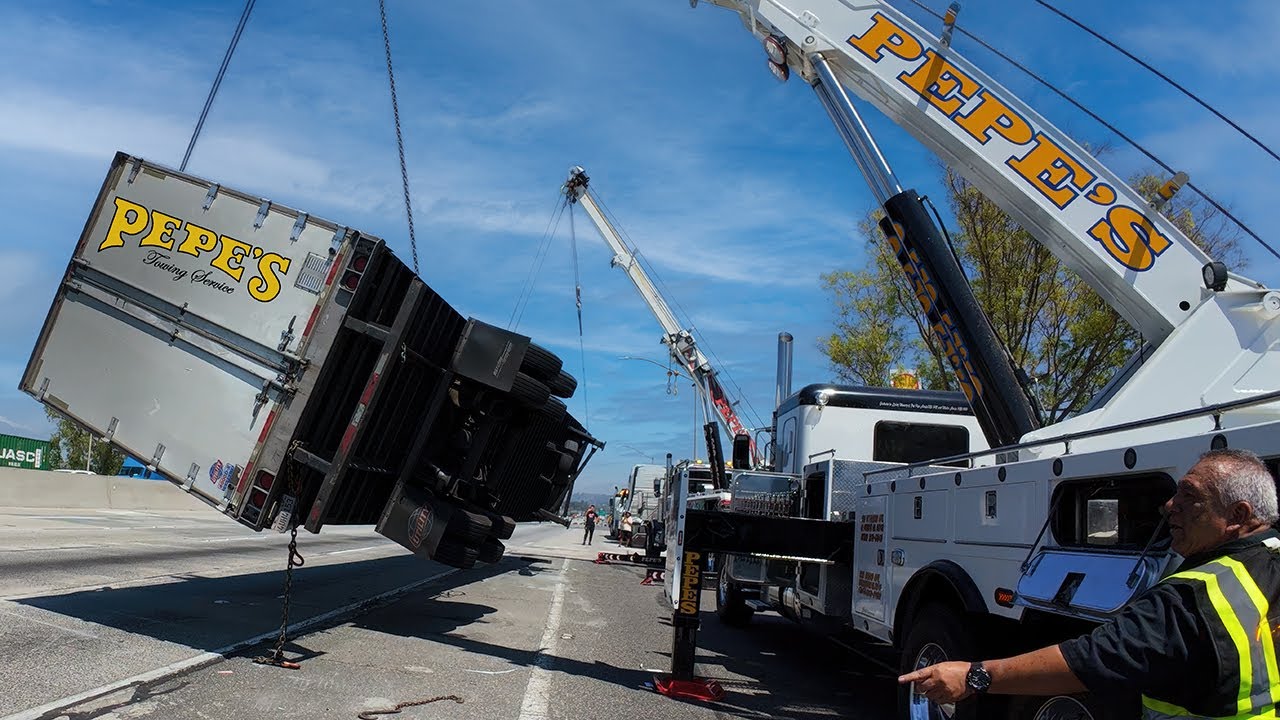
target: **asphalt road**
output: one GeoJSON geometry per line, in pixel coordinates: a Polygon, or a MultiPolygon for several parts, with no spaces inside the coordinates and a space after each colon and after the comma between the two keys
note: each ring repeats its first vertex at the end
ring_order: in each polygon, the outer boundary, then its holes
{"type": "Polygon", "coordinates": [[[461,698],[405,708],[397,718],[491,718],[536,719],[773,717],[884,720],[892,716],[893,680],[838,647],[778,617],[759,616],[746,631],[723,628],[709,612],[700,633],[699,672],[720,681],[729,693],[722,703],[708,704],[666,699],[646,685],[670,664],[670,614],[657,587],[639,585],[645,572],[637,566],[592,564],[596,551],[614,549],[599,533],[592,547],[580,546],[581,532],[543,523],[520,526],[502,563],[459,572],[414,557],[366,528],[327,528],[320,536],[299,535],[306,565],[295,573],[290,621],[310,623],[293,634],[285,655],[301,663],[299,671],[256,665],[251,658],[267,651],[279,624],[286,536],[252,533],[213,512],[75,511],[0,510],[0,720],[119,718],[355,718],[359,713],[449,694],[461,698]]]}

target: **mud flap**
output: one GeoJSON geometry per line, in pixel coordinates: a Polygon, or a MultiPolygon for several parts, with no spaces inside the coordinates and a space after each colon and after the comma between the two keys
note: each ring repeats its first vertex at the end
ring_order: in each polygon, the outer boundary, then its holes
{"type": "Polygon", "coordinates": [[[418,555],[429,558],[433,556],[453,512],[453,505],[441,501],[424,490],[398,483],[385,507],[381,518],[375,529],[380,534],[394,541],[418,555]]]}

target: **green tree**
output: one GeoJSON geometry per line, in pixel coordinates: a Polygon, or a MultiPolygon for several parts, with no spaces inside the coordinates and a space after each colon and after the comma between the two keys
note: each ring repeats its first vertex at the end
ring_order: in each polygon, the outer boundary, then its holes
{"type": "Polygon", "coordinates": [[[47,406],[46,413],[50,420],[55,423],[57,428],[50,439],[51,465],[57,468],[87,469],[96,474],[112,476],[119,472],[125,458],[124,454],[118,451],[109,443],[95,437],[81,426],[47,406]]]}
{"type": "MultiPolygon", "coordinates": [[[[1062,265],[1050,251],[957,173],[944,170],[944,184],[957,228],[951,234],[953,248],[979,302],[1016,367],[1026,371],[1045,423],[1052,423],[1080,410],[1137,348],[1142,339],[1083,280],[1062,265]]],[[[955,389],[954,375],[928,327],[903,274],[876,225],[878,210],[859,226],[870,262],[861,270],[836,270],[821,277],[832,297],[836,316],[834,332],[818,342],[840,378],[869,385],[887,385],[894,366],[915,366],[926,388],[955,389]]],[[[1163,208],[1164,214],[1208,254],[1236,269],[1243,263],[1238,241],[1243,233],[1205,202],[1185,192],[1163,208]]],[[[1130,185],[1147,197],[1153,197],[1162,180],[1152,173],[1136,177],[1130,185]]]]}

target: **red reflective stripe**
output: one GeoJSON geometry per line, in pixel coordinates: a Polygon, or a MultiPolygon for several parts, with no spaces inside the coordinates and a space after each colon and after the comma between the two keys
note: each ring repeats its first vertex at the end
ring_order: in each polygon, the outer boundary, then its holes
{"type": "Polygon", "coordinates": [[[345,253],[336,257],[335,258],[331,265],[330,270],[325,283],[326,287],[332,284],[334,278],[338,267],[345,258],[345,253]]]}
{"type": "Polygon", "coordinates": [[[314,307],[302,334],[303,339],[304,338],[308,337],[314,326],[321,306],[318,304],[314,307]]]}
{"type": "Polygon", "coordinates": [[[375,388],[379,381],[380,377],[379,373],[375,372],[371,377],[360,399],[359,404],[362,406],[366,406],[370,400],[375,388]]]}
{"type": "Polygon", "coordinates": [[[253,467],[253,462],[248,462],[236,486],[235,495],[239,496],[243,493],[253,467]]]}
{"type": "Polygon", "coordinates": [[[259,445],[264,442],[272,426],[277,413],[277,410],[272,410],[269,414],[264,424],[263,428],[257,441],[259,445]]]}

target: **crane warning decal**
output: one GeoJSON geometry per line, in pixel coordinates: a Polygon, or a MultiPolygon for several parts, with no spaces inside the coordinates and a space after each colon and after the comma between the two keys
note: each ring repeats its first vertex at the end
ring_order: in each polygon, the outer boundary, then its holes
{"type": "Polygon", "coordinates": [[[96,249],[100,253],[135,242],[145,251],[140,262],[156,272],[168,275],[173,282],[186,282],[210,291],[233,295],[243,287],[254,300],[264,303],[271,302],[281,292],[281,277],[287,275],[292,259],[261,248],[121,197],[115,197],[114,211],[107,233],[96,249]],[[246,261],[251,269],[246,278],[246,261]]]}
{"type": "Polygon", "coordinates": [[[949,61],[891,18],[877,11],[868,29],[847,39],[847,44],[877,65],[883,63],[888,72],[895,63],[903,68],[895,77],[903,87],[941,113],[972,142],[982,146],[1009,147],[1010,152],[1003,158],[1004,165],[1058,211],[1064,211],[1082,197],[1103,211],[1084,231],[1114,261],[1128,270],[1143,272],[1153,267],[1158,257],[1173,244],[1171,240],[1159,231],[1141,209],[1118,203],[1117,190],[1066,148],[1036,128],[1012,106],[964,70],[949,61]]]}

